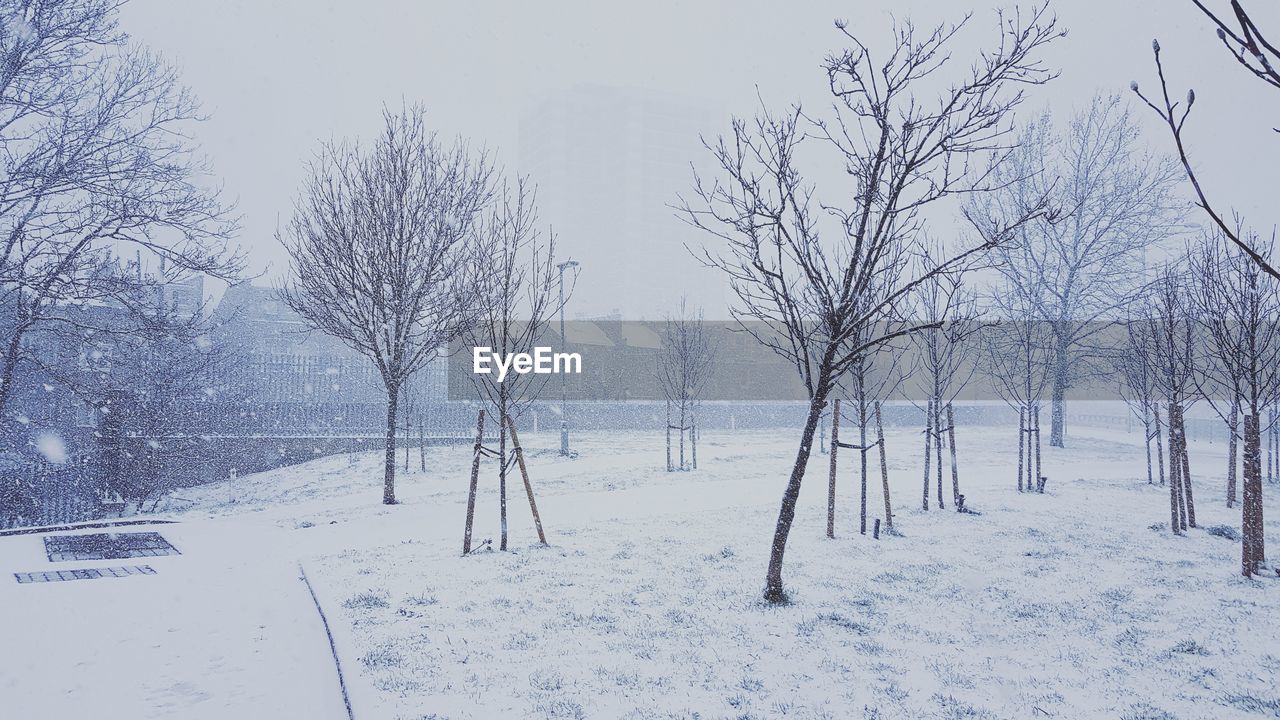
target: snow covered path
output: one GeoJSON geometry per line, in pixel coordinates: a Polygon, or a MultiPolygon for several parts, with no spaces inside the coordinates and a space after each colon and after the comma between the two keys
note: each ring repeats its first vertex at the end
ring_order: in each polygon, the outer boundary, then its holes
{"type": "Polygon", "coordinates": [[[45,558],[40,534],[0,538],[0,608],[5,608],[0,634],[0,692],[4,718],[100,718],[104,720],[150,718],[265,720],[279,718],[345,719],[346,715],[326,638],[305,585],[299,580],[295,561],[275,538],[279,531],[241,523],[232,534],[214,522],[120,528],[124,531],[157,530],[183,554],[163,557],[50,563],[45,558]],[[16,585],[10,572],[143,564],[156,569],[156,575],[16,585]]]}

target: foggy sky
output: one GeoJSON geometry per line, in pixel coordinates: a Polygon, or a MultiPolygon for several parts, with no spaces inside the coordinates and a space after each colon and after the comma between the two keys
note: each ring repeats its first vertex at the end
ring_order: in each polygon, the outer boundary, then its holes
{"type": "MultiPolygon", "coordinates": [[[[493,151],[499,164],[518,171],[517,123],[520,112],[552,91],[588,84],[650,89],[691,96],[726,111],[720,125],[702,129],[710,137],[727,130],[729,114],[748,115],[757,108],[757,91],[773,107],[801,99],[817,105],[826,101],[820,62],[826,53],[843,47],[831,20],[845,17],[854,33],[876,40],[885,36],[890,10],[921,25],[959,19],[965,4],[938,0],[778,3],[730,0],[637,3],[549,2],[428,3],[403,0],[358,3],[134,0],[123,11],[122,28],[176,65],[211,117],[194,131],[216,175],[243,215],[242,243],[266,283],[285,270],[285,257],[273,234],[287,218],[307,162],[323,139],[372,135],[377,131],[381,106],[421,102],[434,128],[446,135],[461,134],[493,151]]],[[[1160,38],[1174,93],[1193,85],[1199,98],[1187,134],[1210,193],[1225,207],[1230,201],[1266,232],[1277,219],[1270,202],[1276,179],[1272,164],[1280,142],[1263,118],[1279,117],[1277,96],[1230,59],[1189,0],[1059,0],[1053,7],[1070,34],[1046,56],[1063,74],[1047,87],[1035,88],[1021,116],[1049,107],[1059,114],[1085,103],[1098,91],[1126,93],[1131,79],[1156,91],[1150,40],[1160,38]]],[[[669,261],[682,265],[673,282],[659,274],[638,284],[634,269],[607,262],[609,235],[604,231],[590,240],[565,239],[560,254],[594,259],[585,262],[572,310],[589,315],[620,309],[626,317],[655,316],[686,294],[712,317],[722,317],[727,296],[721,279],[681,252],[669,261]]],[[[993,5],[974,5],[970,38],[994,38],[993,5]]],[[[1148,109],[1141,108],[1151,145],[1167,151],[1170,141],[1148,109]]],[[[690,185],[686,181],[671,188],[671,200],[690,185]]]]}

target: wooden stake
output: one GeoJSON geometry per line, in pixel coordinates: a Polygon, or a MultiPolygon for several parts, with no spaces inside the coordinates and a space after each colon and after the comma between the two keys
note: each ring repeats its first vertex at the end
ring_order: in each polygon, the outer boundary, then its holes
{"type": "Polygon", "coordinates": [[[522,448],[518,439],[514,423],[509,415],[506,418],[507,427],[511,436],[513,447],[521,474],[540,542],[544,545],[548,545],[543,529],[530,481],[522,448]]]}
{"type": "Polygon", "coordinates": [[[943,497],[943,445],[942,422],[942,407],[940,398],[935,401],[934,420],[935,431],[936,469],[937,503],[939,509],[945,509],[943,497]]]}
{"type": "MultiPolygon", "coordinates": [[[[1271,427],[1267,429],[1267,437],[1271,437],[1271,451],[1276,454],[1280,454],[1280,429],[1276,429],[1276,421],[1275,410],[1271,410],[1271,427]]],[[[1275,477],[1266,479],[1268,483],[1275,483],[1275,477]]],[[[1258,562],[1262,562],[1262,557],[1258,557],[1258,562]]]]}
{"type": "Polygon", "coordinates": [[[409,473],[410,467],[411,417],[410,408],[408,400],[402,390],[402,403],[404,407],[404,438],[403,442],[404,448],[404,469],[405,473],[409,473]]]}
{"type": "Polygon", "coordinates": [[[957,452],[955,440],[955,426],[953,408],[950,402],[946,405],[949,442],[950,448],[951,476],[953,488],[953,501],[957,511],[962,510],[958,482],[957,452]]]}
{"type": "Polygon", "coordinates": [[[1033,406],[1034,424],[1035,457],[1034,476],[1036,479],[1036,486],[1039,486],[1039,479],[1041,476],[1041,455],[1040,432],[1039,420],[1040,418],[1040,410],[1038,404],[1033,406]]]}
{"type": "Polygon", "coordinates": [[[887,528],[892,528],[892,514],[886,455],[886,450],[882,422],[880,404],[878,400],[874,406],[875,417],[877,429],[877,443],[879,447],[879,452],[885,508],[885,524],[887,528]]]}
{"type": "MultiPolygon", "coordinates": [[[[1274,452],[1273,433],[1269,427],[1266,432],[1267,439],[1266,446],[1266,473],[1267,481],[1271,482],[1274,475],[1273,467],[1274,461],[1274,452]]],[[[1274,410],[1270,411],[1264,410],[1264,412],[1274,420],[1274,410]]]]}
{"type": "Polygon", "coordinates": [[[933,404],[931,399],[927,404],[924,456],[923,492],[922,509],[927,511],[929,508],[929,504],[928,500],[929,496],[930,462],[932,449],[931,444],[933,417],[933,404]]]}
{"type": "Polygon", "coordinates": [[[473,462],[470,479],[463,547],[463,555],[470,553],[476,497],[483,436],[485,410],[479,409],[476,436],[473,453],[473,462]]]}
{"type": "Polygon", "coordinates": [[[1019,410],[1019,444],[1018,467],[1018,491],[1023,493],[1023,486],[1025,474],[1024,467],[1024,449],[1028,436],[1026,430],[1026,408],[1020,405],[1019,410]]]}
{"type": "Polygon", "coordinates": [[[1233,402],[1228,423],[1228,463],[1226,508],[1233,508],[1236,499],[1237,483],[1237,457],[1238,453],[1237,446],[1237,436],[1239,427],[1238,416],[1238,403],[1233,402]]]}
{"type": "Polygon", "coordinates": [[[829,478],[827,512],[827,538],[834,538],[835,518],[835,502],[837,467],[837,459],[839,443],[840,398],[834,399],[832,421],[829,466],[829,478]]]}
{"type": "Polygon", "coordinates": [[[859,446],[860,468],[860,499],[859,522],[860,534],[865,536],[867,528],[867,455],[869,448],[867,441],[867,405],[864,397],[859,397],[859,446]]]}

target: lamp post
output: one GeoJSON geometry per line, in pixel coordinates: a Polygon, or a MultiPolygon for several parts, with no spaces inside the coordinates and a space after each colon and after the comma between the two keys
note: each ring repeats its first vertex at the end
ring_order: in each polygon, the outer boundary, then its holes
{"type": "MultiPolygon", "coordinates": [[[[577,268],[580,264],[576,261],[570,260],[557,264],[559,275],[559,304],[561,341],[567,351],[567,338],[565,332],[565,312],[564,273],[567,268],[577,268]]],[[[565,374],[561,373],[561,413],[562,417],[560,427],[561,431],[560,454],[567,457],[570,453],[569,446],[567,403],[567,391],[565,374]]]]}

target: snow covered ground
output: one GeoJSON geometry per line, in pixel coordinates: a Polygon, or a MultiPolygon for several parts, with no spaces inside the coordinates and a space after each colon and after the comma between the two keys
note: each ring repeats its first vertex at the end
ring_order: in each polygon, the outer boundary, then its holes
{"type": "MultiPolygon", "coordinates": [[[[577,460],[557,457],[553,433],[527,437],[529,466],[551,547],[539,547],[517,474],[510,487],[512,551],[460,554],[470,448],[433,448],[426,471],[401,475],[398,507],[380,505],[380,456],[340,456],[178,493],[166,515],[181,522],[161,529],[185,554],[148,560],[158,575],[34,585],[0,584],[0,601],[10,619],[0,641],[0,692],[17,717],[77,717],[46,709],[99,708],[94,717],[339,717],[344,713],[325,637],[296,569],[300,559],[330,616],[358,718],[641,717],[961,718],[1223,718],[1280,716],[1280,579],[1246,580],[1239,575],[1239,544],[1198,529],[1181,538],[1167,532],[1168,489],[1147,486],[1138,434],[1073,428],[1069,450],[1046,449],[1047,494],[1015,492],[1016,431],[970,427],[960,431],[961,485],[977,515],[920,510],[919,432],[902,429],[888,433],[897,536],[877,540],[857,534],[856,455],[848,451],[841,464],[837,540],[824,538],[827,455],[812,458],[784,571],[793,604],[770,608],[759,601],[771,532],[797,431],[708,433],[699,449],[700,471],[665,473],[661,434],[599,433],[576,437],[577,460]]],[[[1223,506],[1224,446],[1197,443],[1191,450],[1200,526],[1239,526],[1239,512],[1223,506]]],[[[496,460],[483,466],[476,538],[497,538],[496,460]]],[[[0,538],[4,572],[43,569],[38,539],[0,538]]],[[[1280,506],[1272,485],[1264,488],[1273,558],[1280,549],[1280,506]]],[[[871,518],[883,515],[876,474],[868,498],[871,518]]]]}
{"type": "Polygon", "coordinates": [[[346,718],[327,641],[307,591],[299,581],[296,560],[271,538],[278,533],[241,522],[231,527],[211,522],[127,527],[120,531],[159,531],[182,555],[91,561],[46,562],[41,535],[0,537],[0,609],[0,717],[25,720],[172,718],[219,720],[230,718],[346,718]],[[157,571],[152,575],[17,585],[9,573],[145,565],[157,571]]]}

